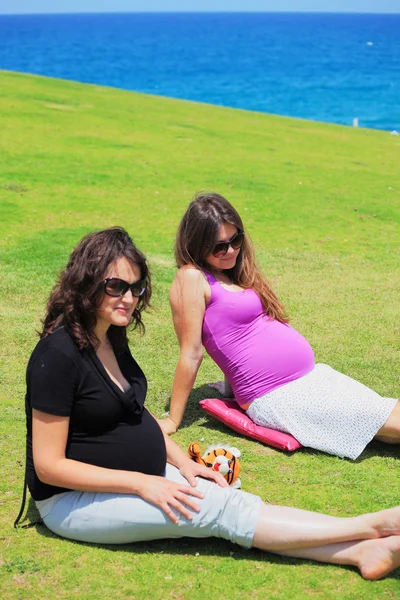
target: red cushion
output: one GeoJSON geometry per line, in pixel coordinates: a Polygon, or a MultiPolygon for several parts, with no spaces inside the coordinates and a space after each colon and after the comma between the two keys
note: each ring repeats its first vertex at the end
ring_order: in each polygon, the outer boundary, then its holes
{"type": "Polygon", "coordinates": [[[302,446],[294,437],[289,434],[280,432],[269,428],[256,425],[238,405],[236,401],[232,400],[211,398],[202,400],[199,403],[206,413],[214,417],[235,431],[243,435],[282,450],[291,451],[301,448],[302,446]]]}

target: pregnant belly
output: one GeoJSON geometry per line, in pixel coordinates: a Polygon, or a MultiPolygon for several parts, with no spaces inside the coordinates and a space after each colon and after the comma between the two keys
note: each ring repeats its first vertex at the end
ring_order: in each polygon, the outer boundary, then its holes
{"type": "Polygon", "coordinates": [[[246,406],[250,401],[267,393],[278,387],[296,379],[311,371],[315,365],[314,353],[308,341],[294,329],[286,325],[274,321],[268,323],[274,325],[253,333],[247,339],[243,338],[236,344],[229,360],[225,361],[225,372],[235,393],[235,396],[242,406],[246,406]]]}

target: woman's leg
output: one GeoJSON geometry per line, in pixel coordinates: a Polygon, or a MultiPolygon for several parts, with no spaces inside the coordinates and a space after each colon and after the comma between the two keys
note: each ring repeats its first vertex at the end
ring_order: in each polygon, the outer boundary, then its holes
{"type": "Polygon", "coordinates": [[[382,428],[380,428],[375,437],[376,440],[391,444],[400,444],[400,402],[397,403],[382,428]]]}
{"type": "Polygon", "coordinates": [[[356,566],[359,570],[365,579],[379,579],[400,566],[400,507],[350,518],[338,518],[287,507],[271,506],[263,506],[253,541],[254,547],[281,555],[334,564],[356,566]]]}
{"type": "MultiPolygon", "coordinates": [[[[361,567],[361,554],[366,554],[369,547],[360,544],[363,539],[381,543],[383,538],[393,541],[374,545],[375,550],[388,553],[391,544],[393,566],[386,560],[386,571],[397,567],[400,557],[395,545],[400,539],[400,507],[351,518],[339,518],[286,507],[264,505],[258,497],[232,488],[221,488],[209,481],[198,479],[198,488],[204,493],[204,498],[198,501],[201,513],[194,513],[191,521],[182,517],[178,526],[174,523],[158,508],[146,502],[138,496],[72,492],[63,495],[43,520],[49,529],[61,536],[87,542],[117,544],[168,538],[191,537],[217,537],[226,539],[246,547],[254,547],[275,553],[339,564],[350,564],[361,567]]],[[[183,478],[177,469],[168,465],[166,477],[177,482],[183,478]]],[[[381,567],[377,576],[383,571],[381,567]]]]}
{"type": "MultiPolygon", "coordinates": [[[[181,515],[178,524],[171,521],[161,509],[136,495],[86,492],[69,492],[61,495],[50,507],[39,509],[44,522],[49,529],[60,536],[80,541],[109,544],[119,544],[150,541],[150,540],[180,538],[185,536],[194,538],[215,537],[223,538],[246,547],[251,547],[262,501],[259,497],[228,487],[221,488],[212,481],[198,478],[197,489],[204,494],[204,498],[196,500],[201,512],[193,512],[191,521],[181,515]]],[[[182,476],[177,468],[167,464],[166,476],[169,480],[187,484],[187,480],[182,476]]]]}
{"type": "Polygon", "coordinates": [[[279,551],[280,555],[313,560],[320,562],[342,565],[349,565],[357,567],[364,578],[373,580],[382,578],[393,570],[400,566],[400,536],[391,536],[383,538],[350,542],[345,542],[297,550],[279,551]]]}
{"type": "Polygon", "coordinates": [[[370,513],[354,517],[346,518],[335,517],[294,508],[271,505],[262,505],[253,540],[253,546],[263,550],[280,552],[289,550],[321,546],[334,543],[349,542],[357,540],[374,539],[391,536],[400,536],[400,506],[374,513],[370,513]]]}

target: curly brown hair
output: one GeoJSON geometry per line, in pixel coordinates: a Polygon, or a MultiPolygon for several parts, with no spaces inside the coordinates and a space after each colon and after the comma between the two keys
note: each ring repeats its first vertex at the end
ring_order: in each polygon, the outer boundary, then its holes
{"type": "MultiPolygon", "coordinates": [[[[146,290],[140,298],[132,315],[130,325],[144,332],[144,325],[142,321],[142,312],[150,305],[151,291],[150,275],[145,256],[137,249],[128,233],[121,227],[112,227],[107,229],[91,233],[85,236],[71,254],[67,265],[61,272],[47,302],[46,316],[43,320],[43,329],[39,333],[40,337],[45,337],[61,326],[65,326],[77,345],[81,349],[98,346],[99,341],[94,331],[96,323],[96,312],[104,293],[101,287],[110,266],[118,259],[123,257],[140,269],[141,279],[145,279],[146,290]]],[[[128,345],[127,328],[111,325],[108,331],[109,338],[116,351],[122,351],[128,345]]]]}
{"type": "Polygon", "coordinates": [[[222,223],[228,223],[233,225],[239,230],[244,232],[244,239],[234,267],[226,271],[232,282],[246,289],[253,289],[259,296],[266,314],[272,318],[284,323],[288,322],[284,307],[274,292],[270,284],[257,267],[253,248],[249,238],[245,231],[241,217],[234,207],[222,195],[212,192],[199,192],[189,205],[180,223],[177,234],[175,249],[175,257],[178,268],[188,264],[193,265],[202,270],[212,271],[206,260],[216,243],[219,228],[222,223]]]}

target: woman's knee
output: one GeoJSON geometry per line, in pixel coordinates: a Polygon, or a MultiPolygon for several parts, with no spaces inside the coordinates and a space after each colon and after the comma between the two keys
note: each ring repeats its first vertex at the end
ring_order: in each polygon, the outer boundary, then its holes
{"type": "Polygon", "coordinates": [[[395,406],[384,425],[379,429],[375,437],[378,441],[382,441],[388,443],[400,443],[400,402],[397,402],[395,406]]]}

